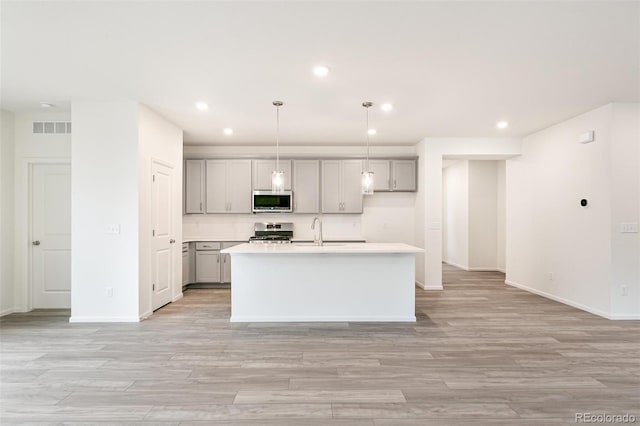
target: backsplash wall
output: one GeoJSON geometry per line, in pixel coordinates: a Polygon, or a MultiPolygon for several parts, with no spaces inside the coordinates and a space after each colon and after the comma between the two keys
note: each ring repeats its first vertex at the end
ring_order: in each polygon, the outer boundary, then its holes
{"type": "Polygon", "coordinates": [[[247,240],[253,233],[254,222],[294,222],[294,239],[312,240],[314,235],[311,224],[315,216],[321,217],[323,226],[323,236],[325,240],[336,239],[365,239],[369,242],[403,242],[409,244],[415,244],[415,193],[377,193],[364,197],[363,214],[227,214],[187,215],[183,216],[183,239],[191,239],[241,241],[247,240]]]}

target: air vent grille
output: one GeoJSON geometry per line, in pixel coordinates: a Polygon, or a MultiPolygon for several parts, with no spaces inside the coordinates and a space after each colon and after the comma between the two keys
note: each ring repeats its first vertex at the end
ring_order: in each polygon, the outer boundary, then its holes
{"type": "Polygon", "coordinates": [[[33,122],[33,134],[71,134],[71,122],[33,122]]]}

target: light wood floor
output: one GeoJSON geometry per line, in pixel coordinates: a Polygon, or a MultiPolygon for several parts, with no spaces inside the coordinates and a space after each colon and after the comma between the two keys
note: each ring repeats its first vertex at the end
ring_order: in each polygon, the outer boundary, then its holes
{"type": "Polygon", "coordinates": [[[417,324],[326,323],[322,324],[229,324],[229,289],[189,289],[183,299],[160,310],[148,320],[138,324],[68,324],[68,311],[41,311],[4,317],[1,321],[1,425],[21,423],[51,424],[272,425],[541,425],[574,424],[575,412],[620,414],[633,413],[640,419],[640,324],[636,322],[609,321],[504,285],[502,273],[467,273],[445,266],[445,291],[436,292],[417,291],[417,324]]]}

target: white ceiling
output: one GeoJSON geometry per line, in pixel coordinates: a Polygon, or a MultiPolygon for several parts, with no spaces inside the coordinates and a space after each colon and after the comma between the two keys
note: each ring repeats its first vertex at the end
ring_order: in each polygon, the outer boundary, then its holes
{"type": "Polygon", "coordinates": [[[373,108],[370,120],[379,133],[373,138],[376,144],[413,144],[427,136],[521,136],[612,101],[640,101],[640,2],[430,2],[348,2],[225,3],[215,2],[1,2],[1,99],[3,108],[15,111],[32,111],[44,100],[68,109],[72,99],[134,99],[148,105],[184,129],[187,144],[258,144],[274,142],[275,112],[271,102],[276,99],[286,102],[281,113],[281,137],[284,144],[351,144],[364,142],[364,111],[361,101],[392,102],[395,108],[390,114],[373,108]],[[326,80],[318,80],[310,71],[315,64],[326,64],[332,69],[326,80]],[[195,109],[194,102],[203,100],[211,107],[206,113],[195,109]],[[497,120],[508,120],[511,126],[502,132],[494,127],[497,120]],[[233,127],[235,134],[231,138],[222,134],[224,127],[233,127]]]}

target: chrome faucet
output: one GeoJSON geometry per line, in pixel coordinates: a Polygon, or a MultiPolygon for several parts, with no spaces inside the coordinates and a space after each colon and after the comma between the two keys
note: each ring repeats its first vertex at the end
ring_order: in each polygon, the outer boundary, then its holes
{"type": "Polygon", "coordinates": [[[322,225],[321,219],[319,217],[315,217],[312,222],[311,229],[315,229],[316,221],[319,225],[318,230],[318,238],[317,241],[314,234],[314,243],[315,243],[319,246],[323,246],[322,225]]]}

